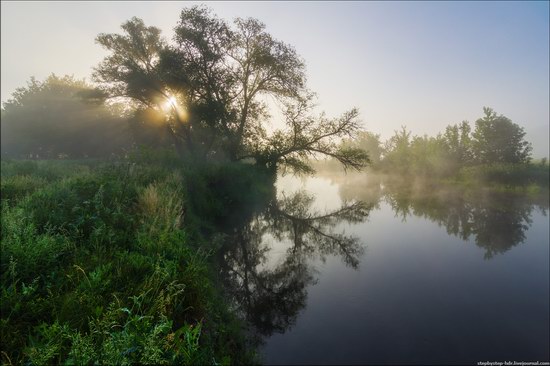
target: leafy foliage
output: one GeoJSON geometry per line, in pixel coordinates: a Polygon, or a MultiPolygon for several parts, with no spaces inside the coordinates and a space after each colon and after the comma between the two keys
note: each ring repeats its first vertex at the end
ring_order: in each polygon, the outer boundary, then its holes
{"type": "Polygon", "coordinates": [[[353,109],[339,118],[329,119],[323,116],[315,117],[311,115],[313,94],[306,89],[304,63],[291,46],[272,37],[265,29],[265,25],[254,18],[236,18],[232,25],[214,15],[204,5],[182,9],[172,44],[161,39],[159,28],[145,26],[142,20],[133,18],[122,25],[123,34],[100,34],[95,40],[111,53],[96,68],[94,76],[111,98],[124,98],[134,106],[134,126],[138,129],[145,128],[148,141],[155,143],[153,135],[158,134],[157,143],[173,143],[179,155],[184,158],[234,161],[253,158],[258,165],[273,167],[284,165],[300,172],[312,172],[307,157],[322,155],[334,157],[346,167],[360,169],[368,162],[366,154],[360,149],[339,149],[336,142],[343,137],[354,136],[360,129],[357,110],[353,109]],[[286,127],[268,134],[266,127],[270,120],[270,107],[266,102],[270,97],[282,109],[286,127]]]}
{"type": "Polygon", "coordinates": [[[525,131],[506,117],[502,115],[497,115],[491,108],[484,108],[485,117],[476,120],[476,128],[473,133],[472,143],[476,160],[482,163],[524,163],[529,161],[530,153],[532,149],[529,143],[524,141],[525,131]]]}
{"type": "Polygon", "coordinates": [[[48,158],[69,157],[73,158],[90,157],[107,157],[115,153],[121,153],[123,148],[129,148],[131,144],[126,121],[118,116],[104,104],[104,94],[85,82],[69,76],[59,77],[53,74],[42,82],[32,78],[26,87],[18,88],[9,101],[3,103],[1,123],[1,152],[3,157],[33,157],[48,158]]]}

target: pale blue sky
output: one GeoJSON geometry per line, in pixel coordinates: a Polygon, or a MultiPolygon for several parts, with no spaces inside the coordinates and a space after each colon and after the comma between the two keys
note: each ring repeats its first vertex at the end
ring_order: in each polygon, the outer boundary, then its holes
{"type": "MultiPolygon", "coordinates": [[[[306,62],[310,88],[318,93],[320,109],[334,116],[354,106],[358,106],[366,128],[387,138],[403,124],[416,134],[436,134],[449,124],[467,120],[472,123],[482,115],[482,106],[489,106],[524,127],[533,143],[535,156],[548,156],[549,122],[549,2],[293,2],[224,2],[207,3],[220,16],[228,19],[251,16],[262,20],[275,37],[293,45],[306,62]]],[[[1,100],[7,100],[16,87],[24,86],[32,74],[41,80],[52,72],[89,78],[92,69],[106,54],[93,40],[100,32],[119,32],[121,23],[133,16],[141,17],[149,25],[159,26],[167,38],[171,37],[181,9],[195,3],[181,2],[1,2],[1,100]]]]}

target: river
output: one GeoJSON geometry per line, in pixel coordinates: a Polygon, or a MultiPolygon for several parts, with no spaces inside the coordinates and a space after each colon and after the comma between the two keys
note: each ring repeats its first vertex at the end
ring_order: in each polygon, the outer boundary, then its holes
{"type": "Polygon", "coordinates": [[[319,176],[302,179],[291,176],[278,177],[276,199],[233,233],[231,249],[224,254],[225,264],[222,273],[228,294],[233,297],[236,310],[247,320],[265,364],[475,364],[479,361],[548,361],[550,344],[549,241],[548,200],[533,200],[518,194],[468,191],[451,188],[426,188],[407,183],[391,184],[363,175],[319,176]]]}

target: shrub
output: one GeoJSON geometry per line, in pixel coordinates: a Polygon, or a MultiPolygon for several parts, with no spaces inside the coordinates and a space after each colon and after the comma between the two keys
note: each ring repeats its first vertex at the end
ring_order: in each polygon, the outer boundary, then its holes
{"type": "Polygon", "coordinates": [[[548,166],[537,164],[513,164],[499,163],[501,164],[480,165],[462,168],[459,173],[459,179],[466,182],[473,182],[479,184],[500,184],[510,186],[527,186],[531,184],[535,184],[548,187],[549,183],[549,171],[548,166]]]}

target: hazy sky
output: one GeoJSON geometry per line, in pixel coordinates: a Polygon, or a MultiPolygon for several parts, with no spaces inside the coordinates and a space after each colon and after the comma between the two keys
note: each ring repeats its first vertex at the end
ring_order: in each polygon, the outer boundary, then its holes
{"type": "MultiPolygon", "coordinates": [[[[269,32],[279,39],[293,45],[306,62],[309,87],[318,94],[319,106],[330,116],[335,116],[354,106],[358,106],[366,128],[387,138],[404,124],[415,134],[435,135],[449,124],[467,120],[472,123],[482,115],[482,106],[489,106],[526,128],[528,141],[533,142],[535,156],[548,156],[549,124],[549,2],[312,2],[225,2],[207,2],[220,17],[231,19],[237,16],[258,18],[265,23],[269,32]]],[[[147,24],[162,28],[165,38],[171,38],[181,9],[195,3],[185,2],[1,2],[1,100],[6,101],[16,87],[25,86],[31,75],[43,80],[51,72],[89,78],[92,69],[106,54],[93,40],[99,32],[120,32],[120,24],[133,16],[141,17],[147,24]]]]}

